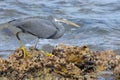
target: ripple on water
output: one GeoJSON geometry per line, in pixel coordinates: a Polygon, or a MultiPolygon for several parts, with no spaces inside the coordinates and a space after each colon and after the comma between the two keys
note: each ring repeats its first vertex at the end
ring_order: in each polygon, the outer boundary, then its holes
{"type": "MultiPolygon", "coordinates": [[[[67,29],[67,31],[64,36],[59,39],[54,40],[50,40],[46,41],[49,43],[44,42],[44,40],[40,40],[40,45],[39,43],[38,47],[42,45],[50,43],[54,45],[55,45],[62,42],[66,44],[77,45],[77,46],[85,44],[89,45],[91,49],[95,49],[95,50],[99,49],[100,50],[107,49],[111,49],[119,51],[120,45],[120,38],[119,34],[120,28],[120,8],[120,1],[116,0],[99,0],[101,1],[95,0],[54,0],[0,0],[0,17],[1,23],[7,22],[7,21],[23,17],[33,16],[48,15],[53,15],[57,17],[63,17],[73,21],[73,22],[77,23],[82,26],[78,29],[73,30],[71,29],[67,29]]],[[[3,41],[4,44],[0,48],[1,49],[5,48],[6,45],[10,47],[15,47],[20,45],[16,42],[15,37],[10,36],[6,36],[8,37],[7,42],[3,41]],[[14,46],[13,44],[14,42],[14,46]]],[[[27,42],[27,40],[34,42],[34,39],[33,41],[31,35],[30,38],[25,38],[27,42]]],[[[3,40],[5,35],[2,34],[1,41],[3,40]]]]}

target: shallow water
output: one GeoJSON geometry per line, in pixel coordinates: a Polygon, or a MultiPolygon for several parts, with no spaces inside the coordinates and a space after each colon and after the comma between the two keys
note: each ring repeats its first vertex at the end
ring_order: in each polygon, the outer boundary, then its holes
{"type": "MultiPolygon", "coordinates": [[[[64,43],[70,45],[76,45],[78,46],[83,45],[87,45],[93,50],[102,50],[111,49],[115,51],[119,54],[120,54],[120,34],[119,36],[120,30],[120,4],[119,6],[120,2],[119,0],[0,0],[0,22],[1,24],[14,19],[27,17],[32,16],[46,16],[44,15],[50,16],[48,15],[53,15],[56,17],[62,17],[72,21],[80,25],[82,27],[78,28],[71,28],[73,27],[68,28],[69,26],[64,24],[64,26],[67,26],[67,30],[64,36],[58,39],[52,40],[48,40],[44,39],[39,41],[38,46],[38,48],[42,48],[40,47],[46,44],[48,44],[55,45],[59,43],[64,43]]],[[[19,44],[13,33],[6,29],[0,31],[0,51],[3,51],[1,54],[3,54],[4,51],[5,50],[13,50],[17,47],[19,47],[19,44]]],[[[21,34],[24,42],[25,43],[27,47],[28,46],[34,45],[35,42],[37,38],[27,34],[21,34]]]]}

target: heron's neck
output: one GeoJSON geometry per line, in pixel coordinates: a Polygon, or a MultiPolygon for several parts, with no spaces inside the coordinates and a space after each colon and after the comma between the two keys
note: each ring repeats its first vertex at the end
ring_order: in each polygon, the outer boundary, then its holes
{"type": "Polygon", "coordinates": [[[62,36],[65,32],[65,30],[64,26],[60,23],[58,23],[59,25],[56,24],[57,33],[56,34],[54,37],[54,38],[58,38],[62,36]]]}

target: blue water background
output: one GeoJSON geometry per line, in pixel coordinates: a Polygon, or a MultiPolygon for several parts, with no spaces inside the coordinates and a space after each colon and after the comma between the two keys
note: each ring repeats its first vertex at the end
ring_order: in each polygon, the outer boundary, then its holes
{"type": "MultiPolygon", "coordinates": [[[[56,45],[60,43],[68,44],[69,45],[73,45],[77,46],[86,45],[92,50],[106,50],[110,49],[114,50],[117,54],[120,54],[120,1],[118,0],[0,0],[0,22],[1,24],[9,21],[15,19],[28,17],[35,16],[47,16],[51,15],[57,17],[65,18],[74,22],[81,26],[80,28],[74,28],[72,27],[68,28],[69,26],[64,24],[67,28],[67,30],[63,37],[59,38],[60,39],[51,40],[41,39],[38,44],[38,48],[41,48],[43,45],[48,44],[55,46],[56,45]]],[[[15,36],[10,34],[8,30],[6,34],[4,31],[1,31],[0,34],[0,51],[5,50],[13,50],[17,47],[19,47],[19,44],[15,36]]],[[[27,47],[28,46],[34,45],[35,42],[37,38],[27,34],[20,34],[23,36],[23,40],[27,47]]],[[[4,52],[0,53],[3,54],[3,53],[4,52]]]]}

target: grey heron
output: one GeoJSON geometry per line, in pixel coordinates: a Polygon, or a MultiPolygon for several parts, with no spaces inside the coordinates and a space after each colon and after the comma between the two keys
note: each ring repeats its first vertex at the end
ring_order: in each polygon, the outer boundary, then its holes
{"type": "Polygon", "coordinates": [[[31,34],[39,38],[48,39],[55,39],[59,38],[65,33],[65,29],[64,27],[60,22],[68,24],[76,27],[80,27],[80,26],[72,22],[62,18],[61,19],[53,18],[48,18],[44,17],[46,18],[38,17],[27,17],[29,18],[17,19],[13,20],[8,22],[9,24],[14,26],[20,29],[21,29],[21,31],[16,33],[16,36],[17,38],[20,42],[21,48],[24,52],[24,56],[25,58],[28,54],[26,53],[26,49],[19,36],[19,34],[20,32],[27,33],[31,34]]]}

